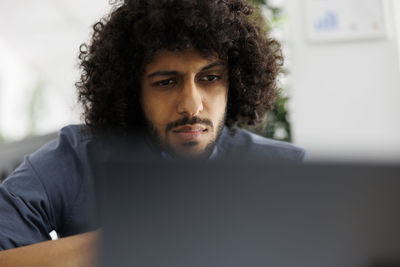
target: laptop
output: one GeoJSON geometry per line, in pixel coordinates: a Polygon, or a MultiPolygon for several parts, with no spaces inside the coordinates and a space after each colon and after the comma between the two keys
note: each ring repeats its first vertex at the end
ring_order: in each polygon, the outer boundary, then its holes
{"type": "Polygon", "coordinates": [[[101,213],[104,226],[101,255],[102,266],[179,267],[269,267],[391,267],[400,266],[400,166],[389,165],[311,164],[300,165],[290,164],[267,164],[259,161],[247,162],[216,162],[208,163],[138,160],[134,162],[116,161],[102,165],[98,171],[103,180],[102,184],[101,213]]]}

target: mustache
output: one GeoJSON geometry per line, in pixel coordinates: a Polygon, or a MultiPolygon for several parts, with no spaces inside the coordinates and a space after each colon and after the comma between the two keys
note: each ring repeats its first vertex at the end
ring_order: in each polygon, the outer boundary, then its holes
{"type": "Polygon", "coordinates": [[[187,117],[168,123],[166,127],[166,132],[167,132],[174,128],[181,126],[193,124],[201,124],[209,126],[214,129],[212,121],[208,119],[203,119],[196,116],[197,117],[190,117],[192,118],[187,117]]]}

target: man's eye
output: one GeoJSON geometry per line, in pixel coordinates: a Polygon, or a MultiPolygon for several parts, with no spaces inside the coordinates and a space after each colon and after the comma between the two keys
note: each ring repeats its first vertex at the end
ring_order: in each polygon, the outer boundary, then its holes
{"type": "Polygon", "coordinates": [[[203,81],[207,81],[210,82],[215,81],[220,79],[220,76],[216,75],[207,75],[203,77],[199,80],[203,81]]]}
{"type": "Polygon", "coordinates": [[[168,79],[160,81],[159,81],[154,84],[157,86],[167,86],[175,84],[175,81],[172,79],[168,79]]]}

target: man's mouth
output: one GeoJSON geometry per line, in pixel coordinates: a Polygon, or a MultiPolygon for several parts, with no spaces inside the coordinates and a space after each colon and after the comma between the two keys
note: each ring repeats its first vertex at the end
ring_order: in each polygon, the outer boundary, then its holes
{"type": "Polygon", "coordinates": [[[205,127],[199,126],[186,125],[184,126],[178,127],[173,130],[173,133],[177,135],[178,137],[184,141],[194,141],[199,138],[209,130],[205,127]]]}

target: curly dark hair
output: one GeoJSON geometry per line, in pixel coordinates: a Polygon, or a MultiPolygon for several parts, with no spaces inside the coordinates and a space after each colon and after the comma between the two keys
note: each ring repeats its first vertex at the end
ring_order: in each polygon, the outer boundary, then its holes
{"type": "Polygon", "coordinates": [[[83,119],[90,130],[124,134],[140,129],[145,125],[140,103],[140,80],[145,64],[150,63],[153,55],[162,48],[177,51],[193,48],[205,55],[216,54],[227,64],[229,75],[228,105],[225,124],[230,127],[235,124],[254,124],[261,120],[266,109],[272,109],[277,89],[276,80],[281,68],[283,60],[279,43],[267,35],[262,18],[255,15],[255,8],[244,0],[122,0],[114,1],[111,13],[93,26],[94,32],[90,43],[81,45],[79,58],[82,71],[81,78],[76,84],[78,91],[78,98],[84,108],[83,119]]]}

